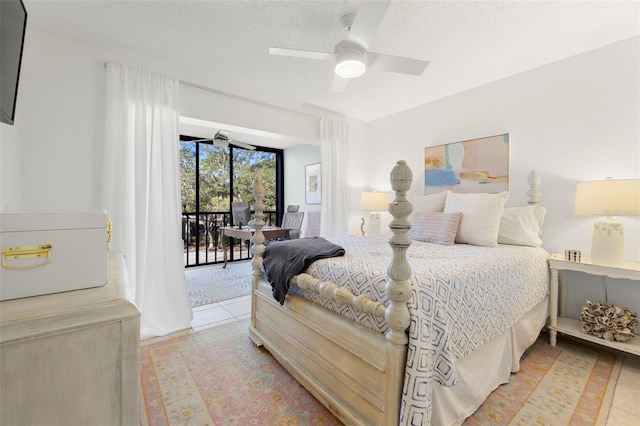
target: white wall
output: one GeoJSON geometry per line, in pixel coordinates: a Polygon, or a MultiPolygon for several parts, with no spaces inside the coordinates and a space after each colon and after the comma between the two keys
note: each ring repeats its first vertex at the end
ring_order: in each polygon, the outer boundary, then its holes
{"type": "Polygon", "coordinates": [[[305,166],[311,164],[320,162],[320,146],[301,145],[286,150],[284,154],[284,163],[286,179],[284,185],[284,197],[285,205],[300,205],[300,211],[315,210],[320,210],[320,204],[306,204],[305,195],[305,166]]]}
{"type": "MultiPolygon", "coordinates": [[[[523,205],[526,201],[527,175],[532,168],[540,172],[543,205],[548,209],[543,231],[546,250],[559,253],[569,248],[582,250],[584,256],[590,254],[592,227],[596,217],[577,217],[572,214],[576,183],[611,176],[615,178],[640,178],[640,36],[593,51],[570,58],[500,81],[368,123],[365,137],[358,143],[363,159],[353,163],[352,171],[365,179],[370,187],[389,190],[388,175],[396,160],[405,158],[415,173],[411,194],[422,194],[424,190],[423,164],[424,147],[509,132],[511,136],[511,197],[508,205],[523,205]]],[[[569,280],[579,287],[570,287],[569,313],[575,317],[585,298],[604,299],[603,281],[571,273],[569,280]]],[[[631,281],[607,280],[610,301],[628,305],[636,312],[640,311],[640,288],[631,281]]],[[[626,256],[628,260],[640,261],[640,219],[636,217],[621,218],[625,226],[626,256]]]]}
{"type": "MultiPolygon", "coordinates": [[[[421,173],[425,147],[506,132],[511,133],[511,205],[524,204],[528,171],[536,168],[542,175],[543,203],[549,210],[545,226],[545,248],[552,252],[573,248],[589,254],[591,230],[594,218],[572,216],[574,190],[577,182],[612,176],[618,178],[640,178],[640,52],[640,36],[615,44],[369,123],[350,122],[350,158],[349,183],[351,199],[350,230],[355,233],[359,228],[359,193],[366,189],[389,190],[388,175],[396,160],[407,159],[415,174],[414,195],[424,192],[421,173]]],[[[108,50],[28,28],[19,94],[16,126],[1,125],[0,162],[0,208],[4,211],[36,210],[43,211],[70,211],[102,208],[100,190],[104,127],[105,61],[120,62],[215,89],[215,81],[208,81],[204,70],[185,69],[179,64],[163,64],[123,51],[108,50]]],[[[228,114],[225,118],[258,129],[265,126],[262,113],[272,118],[267,121],[282,133],[306,138],[317,133],[317,122],[284,112],[274,119],[270,107],[247,114],[238,102],[217,95],[202,104],[228,114]],[[308,130],[311,122],[316,130],[308,130]]],[[[624,217],[628,259],[640,261],[640,219],[624,217]]],[[[286,104],[287,108],[310,112],[309,107],[286,104]]],[[[201,110],[195,118],[207,118],[212,113],[201,110]]],[[[301,187],[286,189],[293,197],[301,187]]],[[[182,98],[181,105],[192,105],[182,98]]],[[[309,161],[301,154],[301,162],[309,161]]]]}
{"type": "MultiPolygon", "coordinates": [[[[424,147],[503,133],[511,134],[511,197],[508,205],[521,205],[526,202],[527,176],[530,170],[536,169],[542,177],[543,204],[549,209],[544,228],[546,249],[556,252],[569,248],[582,250],[584,255],[590,255],[591,230],[595,217],[573,217],[573,205],[576,183],[611,176],[615,178],[640,178],[640,36],[606,47],[552,64],[491,84],[368,123],[360,151],[367,160],[358,165],[360,174],[367,177],[369,185],[379,189],[388,188],[388,173],[397,159],[406,159],[414,172],[414,183],[410,193],[421,194],[424,190],[423,173],[424,147]]],[[[623,218],[626,234],[626,251],[628,260],[640,261],[640,221],[636,218],[623,218]]]]}
{"type": "Polygon", "coordinates": [[[312,143],[319,144],[319,117],[307,114],[300,114],[293,110],[267,107],[263,104],[254,102],[246,99],[218,94],[213,91],[205,90],[185,84],[180,84],[180,114],[187,117],[243,128],[258,130],[304,143],[312,143]]]}
{"type": "Polygon", "coordinates": [[[20,114],[18,105],[14,125],[9,125],[4,123],[0,123],[0,212],[4,212],[11,211],[12,207],[21,205],[21,175],[20,162],[16,160],[20,159],[20,114]]]}
{"type": "Polygon", "coordinates": [[[68,211],[102,209],[100,198],[101,163],[104,135],[104,100],[105,76],[104,61],[96,51],[80,43],[72,43],[55,36],[34,31],[28,29],[25,40],[18,101],[21,105],[21,132],[20,149],[22,205],[16,210],[37,211],[68,211]]]}
{"type": "MultiPolygon", "coordinates": [[[[606,177],[638,177],[640,157],[638,108],[639,41],[637,37],[610,46],[369,123],[350,122],[350,175],[351,201],[350,230],[355,233],[359,227],[359,192],[368,189],[389,190],[388,174],[396,159],[407,159],[416,173],[412,194],[423,192],[421,169],[425,146],[506,132],[511,134],[511,153],[512,205],[524,202],[527,172],[534,168],[541,172],[544,203],[550,210],[545,226],[546,246],[551,252],[577,247],[588,255],[593,218],[581,218],[571,215],[575,182],[606,177]]],[[[202,77],[183,74],[172,64],[160,64],[123,51],[112,51],[70,40],[30,28],[27,33],[16,126],[1,125],[0,162],[2,187],[0,210],[80,210],[101,208],[101,163],[104,129],[104,62],[110,60],[129,64],[189,81],[202,77]]],[[[317,121],[304,116],[252,105],[250,113],[246,113],[249,105],[230,98],[181,87],[181,107],[192,117],[214,120],[220,116],[234,124],[297,136],[303,140],[317,134],[317,121]]],[[[624,218],[627,234],[627,252],[630,259],[640,260],[637,219],[624,218]]],[[[285,188],[287,194],[298,197],[304,186],[285,188]]],[[[291,154],[287,170],[296,174],[295,154],[291,154]]],[[[300,161],[317,162],[303,157],[300,161]]],[[[213,82],[195,81],[204,85],[213,82]]]]}
{"type": "MultiPolygon", "coordinates": [[[[105,62],[110,61],[128,64],[136,67],[215,89],[215,81],[208,81],[206,74],[178,64],[164,64],[124,51],[106,49],[62,37],[30,27],[27,31],[18,99],[18,114],[15,126],[2,125],[2,142],[0,146],[2,192],[0,202],[1,211],[77,211],[101,209],[102,156],[104,144],[105,62]]],[[[300,106],[277,99],[283,109],[271,108],[265,103],[261,105],[181,84],[180,108],[185,110],[185,115],[280,134],[313,144],[319,144],[319,121],[308,115],[291,113],[286,109],[293,109],[320,116],[319,112],[307,106],[300,106]]]]}
{"type": "Polygon", "coordinates": [[[284,193],[285,206],[290,205],[300,205],[300,211],[305,212],[305,214],[302,226],[303,234],[306,227],[308,211],[317,211],[321,210],[321,204],[306,204],[305,193],[305,166],[311,164],[320,162],[321,156],[319,146],[305,145],[301,145],[296,147],[286,149],[284,153],[284,168],[285,172],[284,193]]]}

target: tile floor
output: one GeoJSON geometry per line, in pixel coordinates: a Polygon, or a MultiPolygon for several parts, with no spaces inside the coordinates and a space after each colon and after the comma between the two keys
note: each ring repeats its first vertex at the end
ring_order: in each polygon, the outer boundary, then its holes
{"type": "MultiPolygon", "coordinates": [[[[635,426],[640,425],[640,357],[626,354],[615,390],[613,401],[606,426],[635,426]]],[[[250,295],[238,298],[193,308],[192,330],[197,331],[251,317],[250,316],[251,302],[250,295]]]]}
{"type": "Polygon", "coordinates": [[[640,357],[626,354],[616,386],[612,405],[606,426],[635,426],[640,425],[640,357]]]}
{"type": "Polygon", "coordinates": [[[192,330],[196,331],[244,319],[250,318],[251,306],[251,295],[227,300],[211,304],[204,305],[193,308],[192,330]]]}

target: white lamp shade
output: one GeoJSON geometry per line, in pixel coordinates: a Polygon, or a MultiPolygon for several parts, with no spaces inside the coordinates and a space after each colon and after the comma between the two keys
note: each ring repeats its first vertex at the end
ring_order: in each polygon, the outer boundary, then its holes
{"type": "Polygon", "coordinates": [[[386,211],[389,202],[388,193],[386,192],[361,192],[361,202],[360,209],[366,211],[386,211]]]}
{"type": "Polygon", "coordinates": [[[577,184],[574,207],[574,215],[580,215],[635,216],[640,215],[640,179],[626,179],[620,180],[608,179],[597,181],[585,182],[577,184]]]}

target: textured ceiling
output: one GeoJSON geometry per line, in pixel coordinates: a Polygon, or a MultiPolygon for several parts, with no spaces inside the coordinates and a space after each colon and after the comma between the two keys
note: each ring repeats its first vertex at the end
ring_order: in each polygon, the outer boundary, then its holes
{"type": "Polygon", "coordinates": [[[268,55],[268,46],[332,52],[335,44],[347,36],[340,22],[340,16],[357,10],[359,1],[123,1],[40,1],[24,0],[29,16],[29,25],[105,47],[121,48],[157,61],[202,69],[218,85],[212,89],[239,94],[271,94],[346,114],[350,117],[367,121],[514,75],[546,64],[640,34],[640,1],[416,1],[396,0],[392,2],[370,46],[370,51],[429,60],[430,64],[421,77],[370,71],[360,78],[351,81],[342,93],[329,93],[334,71],[332,63],[268,55]],[[246,93],[237,93],[240,87],[246,93]]]}

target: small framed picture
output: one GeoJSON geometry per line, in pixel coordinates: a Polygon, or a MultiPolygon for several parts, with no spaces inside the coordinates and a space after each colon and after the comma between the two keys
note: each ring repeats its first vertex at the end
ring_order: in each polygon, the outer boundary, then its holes
{"type": "Polygon", "coordinates": [[[321,163],[313,163],[305,166],[305,200],[306,204],[321,204],[321,163]]]}

